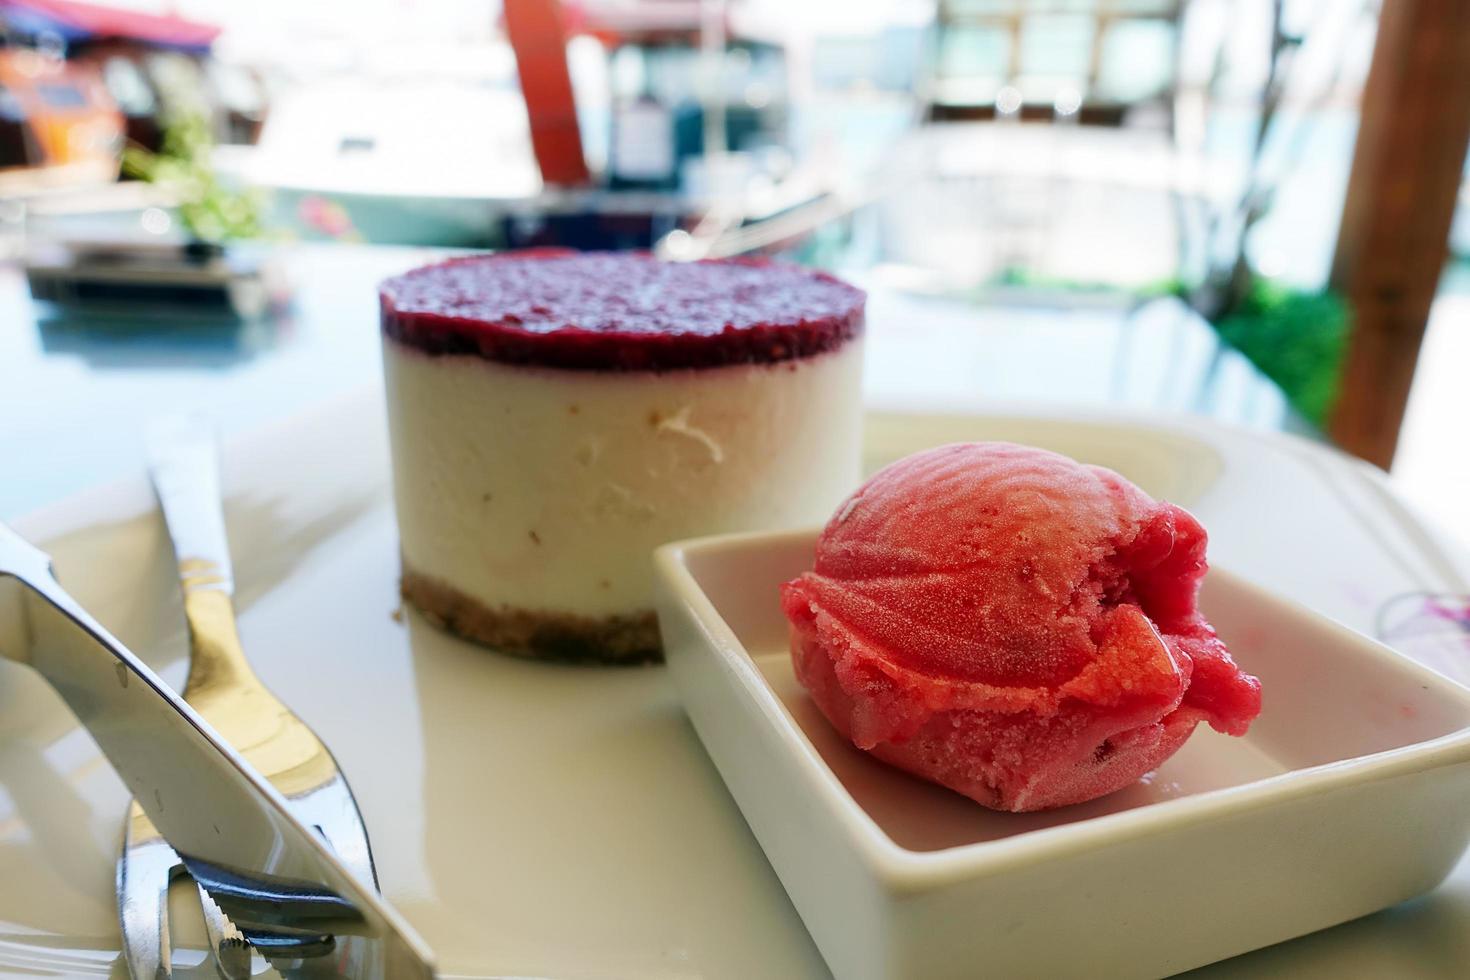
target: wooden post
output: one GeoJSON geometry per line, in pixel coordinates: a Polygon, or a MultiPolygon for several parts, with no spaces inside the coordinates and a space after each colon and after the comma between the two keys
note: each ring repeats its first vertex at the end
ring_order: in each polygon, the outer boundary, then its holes
{"type": "Polygon", "coordinates": [[[1337,402],[1329,419],[1329,433],[1344,449],[1387,469],[1394,454],[1429,311],[1447,255],[1447,241],[1470,138],[1470,3],[1465,0],[1383,0],[1376,43],[1363,97],[1361,120],[1332,273],[1332,285],[1348,299],[1352,320],[1337,402]]]}

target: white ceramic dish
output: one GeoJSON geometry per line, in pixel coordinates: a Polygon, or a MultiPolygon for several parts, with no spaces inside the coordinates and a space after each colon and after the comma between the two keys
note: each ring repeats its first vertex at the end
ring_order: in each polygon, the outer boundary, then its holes
{"type": "Polygon", "coordinates": [[[1243,739],[1201,730],[1147,782],[1088,804],[1027,815],[1000,814],[875,761],[837,736],[794,679],[777,587],[811,565],[813,532],[718,537],[668,545],[658,551],[659,611],[669,668],[697,731],[835,975],[853,980],[872,978],[1164,976],[1341,923],[1403,901],[1435,887],[1456,865],[1470,833],[1470,692],[1372,641],[1218,569],[1207,577],[1201,606],[1242,665],[1262,679],[1266,709],[1243,739]]]}
{"type": "MultiPolygon", "coordinates": [[[[828,968],[688,722],[665,669],[583,670],[509,661],[447,638],[410,613],[396,619],[397,540],[388,493],[386,432],[379,392],[367,391],[224,446],[223,477],[243,639],[262,678],[330,743],[363,808],[385,894],[432,945],[445,975],[734,980],[822,978],[828,968]]],[[[1392,596],[1395,623],[1404,622],[1404,650],[1462,679],[1470,678],[1470,649],[1451,623],[1417,615],[1416,593],[1464,593],[1470,562],[1400,507],[1379,475],[1315,444],[1184,418],[875,414],[867,422],[868,469],[926,446],[959,439],[1004,438],[1030,442],[1117,468],[1145,488],[1191,507],[1213,532],[1212,555],[1259,582],[1366,631],[1392,596]]],[[[0,660],[0,977],[120,975],[112,874],[127,792],[58,698],[29,670],[0,660]]],[[[171,557],[140,463],[136,476],[48,507],[12,525],[53,554],[61,581],[111,629],[173,683],[182,683],[184,640],[171,557]]],[[[1196,980],[1416,977],[1463,980],[1470,957],[1470,860],[1445,885],[1412,904],[1206,968],[1196,980]]]]}

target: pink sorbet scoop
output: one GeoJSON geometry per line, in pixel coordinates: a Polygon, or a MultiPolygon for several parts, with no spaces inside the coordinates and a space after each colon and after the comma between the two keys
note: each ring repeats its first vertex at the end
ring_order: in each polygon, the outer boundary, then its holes
{"type": "Polygon", "coordinates": [[[1031,811],[1091,800],[1130,785],[1168,759],[1203,720],[1222,733],[1242,736],[1261,709],[1260,682],[1239,669],[1196,605],[1206,567],[1206,532],[1186,510],[1154,500],[1118,474],[1043,450],[1006,443],[967,443],[919,452],[880,471],[843,504],[818,538],[814,569],[781,587],[783,608],[792,625],[792,656],[797,677],[832,724],[860,748],[915,775],[940,783],[996,810],[1031,811]]]}

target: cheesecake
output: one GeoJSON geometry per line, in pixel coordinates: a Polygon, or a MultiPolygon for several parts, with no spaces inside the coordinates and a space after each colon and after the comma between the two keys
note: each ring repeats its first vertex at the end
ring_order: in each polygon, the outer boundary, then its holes
{"type": "Polygon", "coordinates": [[[710,534],[819,524],[859,481],[864,293],[826,273],[759,259],[666,263],[643,254],[536,251],[456,259],[412,271],[380,285],[384,372],[404,598],[435,625],[508,654],[617,663],[657,660],[661,655],[653,602],[652,550],[668,541],[710,534]]]}

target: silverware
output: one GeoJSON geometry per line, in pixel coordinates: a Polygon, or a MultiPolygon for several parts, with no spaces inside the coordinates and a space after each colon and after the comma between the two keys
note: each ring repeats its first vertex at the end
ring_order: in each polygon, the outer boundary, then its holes
{"type": "Polygon", "coordinates": [[[54,580],[47,556],[0,523],[0,654],[29,665],[55,688],[95,740],[137,800],[142,811],[209,897],[245,934],[296,941],[310,935],[333,947],[332,955],[276,964],[283,972],[373,978],[432,978],[432,957],[424,943],[396,911],[378,896],[369,879],[355,872],[269,783],[198,714],[98,623],[54,580]]]}
{"type": "MultiPolygon", "coordinates": [[[[328,749],[312,731],[267,689],[250,668],[239,638],[232,601],[233,576],[219,494],[217,455],[210,423],[197,417],[177,416],[155,422],[148,432],[149,470],[178,559],[190,645],[189,669],[184,699],[284,795],[301,820],[321,833],[340,859],[364,881],[377,885],[366,829],[345,778],[328,749]]],[[[171,955],[167,919],[168,885],[184,866],[135,802],[128,817],[117,872],[118,903],[126,959],[134,977],[169,976],[171,955]]],[[[200,889],[201,908],[217,972],[230,980],[251,976],[249,941],[273,959],[306,959],[333,951],[320,935],[241,932],[200,889]]]]}

